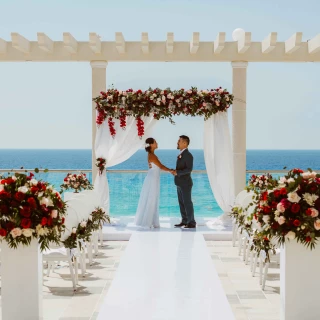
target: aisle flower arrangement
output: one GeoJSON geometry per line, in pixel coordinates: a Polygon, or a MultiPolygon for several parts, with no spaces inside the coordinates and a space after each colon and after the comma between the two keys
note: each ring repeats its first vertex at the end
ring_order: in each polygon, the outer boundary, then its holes
{"type": "Polygon", "coordinates": [[[72,228],[70,236],[67,239],[63,241],[65,247],[70,248],[76,248],[78,243],[81,249],[81,241],[89,241],[91,237],[93,232],[99,230],[105,222],[110,222],[110,218],[103,208],[98,207],[89,216],[88,220],[80,222],[78,225],[72,228]]]}
{"type": "Polygon", "coordinates": [[[277,180],[270,177],[266,180],[264,179],[258,179],[258,181],[267,181],[267,183],[259,183],[254,184],[257,180],[255,176],[250,178],[247,188],[248,192],[253,189],[256,195],[253,201],[250,205],[254,208],[252,214],[245,214],[248,208],[234,207],[231,214],[236,220],[240,228],[245,228],[255,240],[252,249],[258,251],[262,249],[267,251],[274,248],[270,244],[271,240],[279,246],[283,244],[287,241],[296,241],[311,249],[314,248],[320,235],[320,219],[319,215],[320,207],[320,175],[310,169],[305,172],[300,169],[294,169],[289,171],[286,175],[277,180]],[[246,222],[251,220],[253,227],[246,222]]]}
{"type": "Polygon", "coordinates": [[[207,119],[217,112],[226,112],[233,101],[233,95],[226,90],[220,87],[216,89],[206,90],[199,90],[195,87],[187,90],[183,89],[178,90],[151,88],[145,91],[129,89],[123,91],[112,88],[104,92],[100,92],[99,96],[93,99],[96,104],[96,109],[98,113],[96,120],[98,127],[106,120],[108,121],[109,129],[112,136],[116,134],[114,119],[120,119],[120,128],[126,129],[126,117],[133,116],[137,121],[138,136],[142,137],[144,133],[144,123],[141,117],[146,116],[152,116],[158,120],[167,118],[173,123],[172,117],[177,115],[203,116],[207,119]]]}
{"type": "Polygon", "coordinates": [[[81,172],[82,173],[77,174],[73,174],[69,173],[67,175],[64,179],[64,181],[61,187],[64,190],[68,190],[73,189],[75,193],[77,193],[82,190],[91,190],[94,188],[93,187],[88,179],[87,180],[86,174],[81,172]]]}
{"type": "Polygon", "coordinates": [[[105,159],[101,157],[100,157],[96,159],[96,167],[98,168],[99,174],[99,175],[103,175],[102,174],[106,167],[106,159],[105,159]]]}
{"type": "Polygon", "coordinates": [[[33,173],[26,174],[17,173],[0,178],[0,240],[7,241],[10,247],[17,248],[19,244],[28,246],[33,238],[37,239],[40,245],[41,252],[49,247],[49,242],[59,243],[61,235],[65,228],[64,222],[66,211],[66,204],[61,198],[60,193],[53,188],[48,182],[40,181],[36,180],[33,173]]]}

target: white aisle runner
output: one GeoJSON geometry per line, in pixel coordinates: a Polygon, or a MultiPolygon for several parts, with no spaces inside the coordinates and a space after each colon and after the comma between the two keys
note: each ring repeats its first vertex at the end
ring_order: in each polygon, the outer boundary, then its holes
{"type": "Polygon", "coordinates": [[[224,320],[235,319],[226,297],[202,235],[192,231],[182,231],[175,233],[162,233],[142,232],[133,234],[122,258],[118,269],[99,313],[98,320],[149,320],[153,319],[160,320],[204,320],[209,319],[224,320]]]}

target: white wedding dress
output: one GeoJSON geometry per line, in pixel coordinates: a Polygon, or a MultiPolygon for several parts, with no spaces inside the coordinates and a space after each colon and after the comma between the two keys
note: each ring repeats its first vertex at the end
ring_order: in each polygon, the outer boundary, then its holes
{"type": "Polygon", "coordinates": [[[151,168],[149,168],[147,175],[144,181],[136,213],[135,220],[135,225],[146,228],[150,228],[152,227],[156,228],[160,227],[159,218],[159,208],[160,186],[160,168],[153,163],[151,163],[151,168]]]}

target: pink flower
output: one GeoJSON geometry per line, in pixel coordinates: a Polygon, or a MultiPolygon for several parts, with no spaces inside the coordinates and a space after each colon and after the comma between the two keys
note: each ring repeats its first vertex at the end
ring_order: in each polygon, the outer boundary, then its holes
{"type": "Polygon", "coordinates": [[[320,230],[320,219],[317,219],[314,223],[314,227],[316,230],[320,230]]]}
{"type": "Polygon", "coordinates": [[[15,228],[13,229],[12,229],[10,233],[11,233],[12,237],[15,238],[22,235],[22,230],[19,228],[15,228]]]}
{"type": "Polygon", "coordinates": [[[58,211],[56,210],[52,210],[51,213],[51,218],[57,218],[58,214],[58,211]]]}
{"type": "Polygon", "coordinates": [[[319,215],[319,211],[318,210],[314,208],[310,208],[311,213],[311,217],[315,218],[316,217],[319,215]]]}
{"type": "Polygon", "coordinates": [[[278,224],[281,225],[285,223],[286,219],[284,216],[280,216],[278,219],[278,224]]]}
{"type": "Polygon", "coordinates": [[[285,208],[283,204],[280,202],[279,204],[278,202],[277,209],[278,211],[282,213],[285,212],[285,208]]]}

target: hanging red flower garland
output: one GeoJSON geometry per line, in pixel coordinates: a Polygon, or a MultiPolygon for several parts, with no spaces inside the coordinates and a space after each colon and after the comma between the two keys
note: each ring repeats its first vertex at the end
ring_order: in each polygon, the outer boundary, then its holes
{"type": "Polygon", "coordinates": [[[101,92],[99,96],[93,99],[96,104],[96,109],[98,113],[96,120],[97,125],[101,125],[108,118],[110,133],[114,138],[116,132],[114,125],[113,119],[119,119],[121,128],[126,129],[126,116],[134,117],[137,121],[138,137],[144,136],[144,124],[140,117],[145,116],[152,116],[158,120],[168,118],[173,124],[172,116],[177,115],[204,116],[205,120],[209,118],[214,114],[218,112],[226,112],[233,101],[233,95],[226,90],[220,87],[216,89],[206,90],[198,90],[195,86],[188,90],[183,89],[177,90],[172,90],[168,88],[164,90],[158,88],[154,89],[150,88],[145,91],[139,90],[135,91],[131,89],[123,91],[112,88],[105,92],[101,92]]]}

